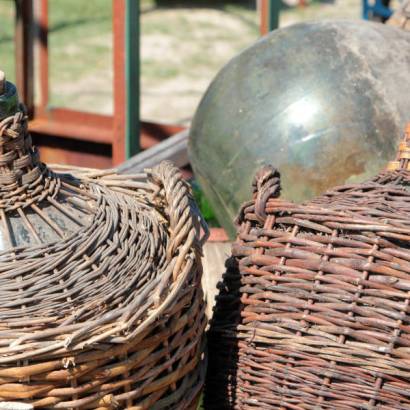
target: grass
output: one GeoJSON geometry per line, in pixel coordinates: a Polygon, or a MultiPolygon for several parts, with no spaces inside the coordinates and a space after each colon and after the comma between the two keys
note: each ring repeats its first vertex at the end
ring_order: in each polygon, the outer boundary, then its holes
{"type": "Polygon", "coordinates": [[[175,67],[164,65],[158,65],[157,61],[148,59],[143,62],[144,63],[141,68],[141,72],[142,76],[155,78],[156,81],[160,81],[165,79],[169,79],[173,78],[177,76],[180,71],[175,67]]]}
{"type": "Polygon", "coordinates": [[[92,101],[93,97],[106,99],[111,108],[112,89],[109,71],[112,64],[112,38],[111,33],[112,27],[111,6],[112,2],[108,0],[89,1],[75,0],[51,0],[49,4],[49,54],[50,90],[50,104],[55,105],[60,105],[87,110],[93,110],[92,101]],[[103,86],[105,93],[97,96],[103,86]],[[93,82],[93,77],[98,78],[98,82],[93,82]],[[83,101],[79,108],[78,101],[83,101]]]}
{"type": "Polygon", "coordinates": [[[15,81],[15,70],[14,47],[14,2],[7,0],[0,0],[0,67],[8,76],[11,81],[15,81]]]}
{"type": "MultiPolygon", "coordinates": [[[[165,121],[176,121],[180,118],[190,117],[207,83],[228,59],[255,39],[258,34],[258,24],[253,1],[203,1],[141,0],[142,56],[141,60],[143,116],[161,121],[164,97],[170,101],[164,105],[177,105],[174,100],[188,96],[191,100],[182,103],[186,108],[175,108],[169,118],[164,117],[165,121]],[[224,22],[225,17],[237,23],[233,29],[226,29],[224,22]]],[[[50,105],[107,113],[112,112],[112,58],[112,0],[49,0],[49,69],[50,105]]],[[[13,31],[14,27],[14,0],[0,0],[0,66],[14,82],[15,72],[13,31]]]]}
{"type": "MultiPolygon", "coordinates": [[[[258,17],[255,8],[256,0],[141,0],[141,86],[142,114],[145,119],[167,122],[180,122],[189,121],[206,87],[222,66],[236,54],[256,40],[259,36],[258,17]]],[[[49,0],[49,49],[50,103],[54,105],[111,114],[113,93],[112,84],[112,0],[49,0]]],[[[281,16],[281,24],[286,25],[300,20],[329,17],[360,16],[360,3],[356,0],[336,0],[337,7],[315,0],[313,5],[304,9],[284,9],[281,16]]],[[[6,71],[9,79],[14,80],[14,44],[13,40],[14,0],[0,0],[0,68],[6,71]]]]}

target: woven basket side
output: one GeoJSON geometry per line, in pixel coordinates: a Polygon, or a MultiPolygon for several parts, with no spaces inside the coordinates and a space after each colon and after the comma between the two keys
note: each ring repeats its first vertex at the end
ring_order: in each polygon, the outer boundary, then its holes
{"type": "MultiPolygon", "coordinates": [[[[3,333],[3,338],[11,338],[9,354],[0,356],[0,377],[7,377],[8,383],[0,385],[0,397],[4,400],[20,400],[37,408],[154,408],[189,408],[198,397],[203,384],[205,364],[203,335],[206,323],[202,290],[200,286],[202,270],[200,256],[203,238],[200,232],[200,219],[192,201],[188,187],[177,170],[167,162],[150,171],[141,179],[127,180],[113,174],[102,177],[91,176],[90,170],[86,179],[96,196],[103,194],[104,200],[88,230],[71,238],[68,242],[55,244],[44,253],[24,250],[10,257],[18,259],[22,266],[35,263],[39,273],[34,282],[32,276],[36,271],[29,271],[22,279],[23,292],[32,292],[32,285],[41,293],[51,293],[47,300],[55,318],[47,318],[47,311],[40,316],[35,309],[44,309],[45,303],[24,305],[38,318],[32,324],[34,330],[30,331],[15,321],[13,330],[3,333]],[[64,278],[63,294],[51,292],[59,278],[64,278]],[[61,305],[74,306],[68,317],[59,318],[61,305]],[[76,305],[78,296],[85,292],[88,288],[89,295],[85,306],[76,305]],[[71,265],[67,266],[67,258],[61,257],[71,249],[77,249],[76,254],[70,256],[71,265]],[[51,260],[60,257],[58,263],[51,260]]],[[[0,298],[0,316],[5,314],[4,297],[0,298]]],[[[0,283],[7,280],[0,275],[0,283]]]]}
{"type": "Polygon", "coordinates": [[[198,399],[204,380],[205,361],[204,351],[205,307],[201,286],[201,248],[208,230],[197,209],[187,184],[177,169],[169,163],[163,163],[143,174],[124,177],[112,170],[102,171],[76,169],[72,172],[61,166],[56,173],[40,162],[28,132],[27,117],[23,107],[18,108],[15,86],[6,83],[15,103],[9,117],[0,122],[0,252],[0,405],[13,401],[25,408],[98,409],[135,409],[192,408],[198,399]]]}
{"type": "MultiPolygon", "coordinates": [[[[265,168],[257,175],[254,185],[254,200],[243,205],[238,218],[238,237],[231,251],[236,262],[236,287],[240,301],[240,312],[229,311],[238,320],[231,328],[224,323],[222,314],[216,317],[210,331],[210,340],[219,338],[219,350],[210,355],[211,366],[224,365],[226,374],[231,374],[232,364],[221,359],[235,348],[235,356],[239,358],[232,378],[218,387],[208,376],[206,393],[212,408],[218,408],[212,401],[213,392],[208,387],[215,389],[219,398],[225,395],[232,399],[224,408],[343,409],[410,409],[408,354],[410,331],[407,325],[410,294],[410,225],[410,193],[403,187],[409,179],[408,164],[408,142],[401,145],[396,171],[384,174],[367,183],[336,187],[307,205],[292,204],[277,198],[277,190],[268,188],[280,183],[269,184],[275,177],[275,170],[265,168]]],[[[230,301],[221,291],[222,307],[236,306],[233,293],[230,301]]]]}
{"type": "MultiPolygon", "coordinates": [[[[372,230],[365,234],[366,224],[354,219],[321,210],[320,214],[294,211],[284,213],[279,203],[276,211],[271,200],[267,219],[259,229],[244,229],[241,236],[247,238],[235,245],[233,251],[239,262],[241,281],[242,323],[238,326],[239,352],[237,399],[241,406],[273,405],[288,408],[297,403],[324,408],[356,408],[355,402],[363,406],[388,406],[385,408],[402,408],[410,403],[407,393],[409,372],[401,366],[410,334],[402,327],[406,321],[409,303],[407,261],[399,258],[398,246],[388,237],[397,234],[394,228],[380,232],[386,239],[376,239],[372,230]],[[396,263],[402,265],[398,271],[396,263]]],[[[251,209],[246,217],[248,227],[255,217],[251,209]]],[[[407,228],[400,235],[401,242],[410,232],[407,228]]]]}

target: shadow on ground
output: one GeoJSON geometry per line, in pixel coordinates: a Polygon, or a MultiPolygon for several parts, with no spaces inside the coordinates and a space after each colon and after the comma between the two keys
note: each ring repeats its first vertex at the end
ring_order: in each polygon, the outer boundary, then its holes
{"type": "Polygon", "coordinates": [[[208,340],[208,367],[204,393],[204,409],[209,410],[228,410],[233,409],[237,401],[236,390],[238,355],[238,332],[237,328],[240,321],[241,306],[239,289],[241,284],[239,270],[235,258],[231,257],[226,262],[226,271],[218,285],[219,293],[216,297],[216,304],[214,308],[213,316],[207,336],[208,340]]]}

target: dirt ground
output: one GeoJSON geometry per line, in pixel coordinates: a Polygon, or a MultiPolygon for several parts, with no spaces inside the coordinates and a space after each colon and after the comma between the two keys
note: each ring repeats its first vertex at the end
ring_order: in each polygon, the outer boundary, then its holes
{"type": "MultiPolygon", "coordinates": [[[[142,58],[142,79],[141,110],[143,118],[173,122],[188,123],[192,117],[203,93],[215,75],[231,58],[257,40],[259,36],[259,17],[256,10],[230,7],[223,9],[201,8],[160,9],[143,15],[142,58]],[[144,27],[153,27],[162,21],[167,21],[173,29],[166,33],[148,30],[144,33],[144,27]],[[152,75],[150,65],[154,71],[162,63],[167,65],[169,71],[162,76],[152,75]],[[181,30],[185,25],[186,29],[181,30]]],[[[291,8],[281,12],[280,27],[307,20],[331,18],[360,18],[361,8],[361,0],[339,0],[332,3],[315,3],[303,9],[291,8]]]]}
{"type": "MultiPolygon", "coordinates": [[[[189,123],[202,96],[213,77],[233,56],[256,41],[259,36],[259,17],[256,11],[256,1],[248,0],[178,0],[141,0],[141,115],[143,119],[169,123],[189,123]]],[[[53,0],[49,6],[49,60],[51,104],[100,113],[112,113],[112,51],[111,0],[53,0]]],[[[312,0],[308,7],[285,7],[279,20],[282,27],[302,21],[331,18],[347,18],[358,19],[361,15],[361,0],[312,0]]],[[[14,80],[13,12],[14,2],[10,0],[0,0],[0,67],[6,71],[9,78],[14,80]]],[[[285,0],[289,4],[297,0],[285,0]]]]}
{"type": "MultiPolygon", "coordinates": [[[[259,38],[259,16],[255,9],[235,7],[227,7],[223,9],[200,8],[194,9],[163,9],[143,14],[142,59],[142,117],[169,122],[187,122],[191,119],[200,100],[207,87],[219,70],[234,56],[259,38]],[[149,73],[149,61],[160,65],[161,61],[169,65],[169,69],[175,75],[159,80],[149,73]],[[154,26],[161,21],[168,21],[172,29],[167,33],[157,33],[150,30],[144,31],[144,27],[154,26]],[[181,21],[187,23],[186,32],[180,37],[181,21]]],[[[313,2],[306,8],[293,7],[283,10],[280,17],[280,28],[303,21],[333,18],[361,19],[362,0],[327,0],[329,1],[313,2]]],[[[397,1],[392,1],[393,7],[397,7],[397,1]]]]}

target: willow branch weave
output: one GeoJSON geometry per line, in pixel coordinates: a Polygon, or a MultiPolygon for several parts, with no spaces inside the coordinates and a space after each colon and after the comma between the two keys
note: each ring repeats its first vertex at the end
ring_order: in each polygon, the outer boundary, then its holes
{"type": "Polygon", "coordinates": [[[265,167],[255,176],[254,199],[242,207],[238,220],[238,235],[221,288],[210,333],[210,365],[206,391],[207,408],[266,409],[329,409],[351,410],[356,409],[399,410],[410,409],[410,192],[410,134],[401,145],[398,160],[390,165],[390,169],[367,183],[337,187],[306,205],[298,205],[279,199],[279,173],[271,167],[265,167]]]}
{"type": "Polygon", "coordinates": [[[72,409],[183,409],[194,408],[202,386],[204,375],[204,346],[205,310],[200,282],[201,278],[201,222],[204,227],[187,185],[176,168],[166,162],[144,174],[124,177],[113,172],[74,170],[75,176],[66,172],[53,172],[38,160],[37,151],[32,147],[25,114],[21,111],[0,123],[0,212],[3,249],[0,253],[0,401],[15,401],[32,404],[35,408],[72,409]]]}

